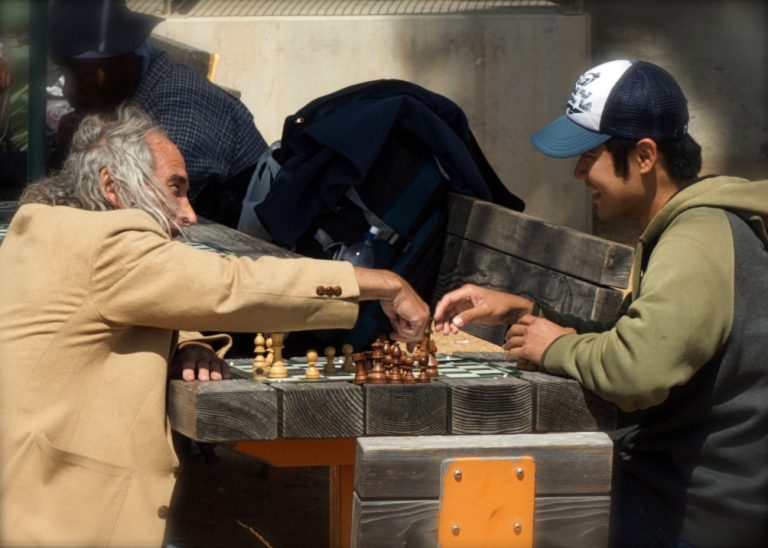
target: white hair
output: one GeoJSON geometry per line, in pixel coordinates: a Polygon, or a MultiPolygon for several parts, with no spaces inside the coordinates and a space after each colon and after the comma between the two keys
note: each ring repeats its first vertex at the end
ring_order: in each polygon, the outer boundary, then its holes
{"type": "Polygon", "coordinates": [[[60,171],[54,175],[29,185],[20,198],[21,203],[43,203],[51,205],[64,205],[89,210],[107,210],[114,209],[102,192],[100,172],[105,167],[115,184],[114,188],[118,201],[123,208],[134,208],[144,211],[154,218],[167,233],[172,234],[172,229],[181,230],[175,220],[178,207],[167,197],[162,183],[154,176],[154,159],[146,137],[152,133],[165,134],[142,110],[133,106],[120,106],[114,118],[101,115],[90,115],[84,118],[73,137],[69,153],[60,171]]]}

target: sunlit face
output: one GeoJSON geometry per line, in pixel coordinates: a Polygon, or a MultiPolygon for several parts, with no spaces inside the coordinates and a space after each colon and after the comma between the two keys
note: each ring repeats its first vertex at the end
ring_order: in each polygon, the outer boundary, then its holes
{"type": "Polygon", "coordinates": [[[147,136],[147,141],[154,159],[154,173],[158,180],[162,183],[168,197],[177,207],[176,220],[177,224],[182,227],[187,227],[196,223],[197,218],[188,197],[189,183],[184,160],[179,148],[166,137],[159,133],[152,133],[147,136]]]}
{"type": "Polygon", "coordinates": [[[646,204],[645,188],[641,180],[636,164],[631,158],[634,153],[630,153],[630,159],[629,176],[625,179],[615,173],[613,160],[611,155],[603,144],[580,156],[574,170],[574,176],[585,183],[587,189],[591,194],[598,218],[605,221],[620,219],[637,219],[643,217],[646,204]]]}

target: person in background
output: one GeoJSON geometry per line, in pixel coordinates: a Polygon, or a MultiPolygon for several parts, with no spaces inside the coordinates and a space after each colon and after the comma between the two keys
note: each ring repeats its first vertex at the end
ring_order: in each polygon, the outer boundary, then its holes
{"type": "Polygon", "coordinates": [[[636,249],[630,295],[614,321],[605,324],[560,314],[523,296],[468,285],[446,294],[435,307],[436,330],[449,334],[470,323],[509,325],[504,346],[509,356],[539,364],[544,371],[574,378],[586,388],[620,407],[620,427],[614,434],[616,452],[611,521],[611,544],[618,547],[759,546],[768,545],[768,309],[765,298],[768,288],[768,237],[765,221],[768,210],[768,180],[752,182],[734,177],[699,178],[701,149],[688,132],[687,100],[675,79],[659,66],[643,61],[615,60],[590,69],[578,78],[563,115],[530,138],[541,153],[556,158],[577,157],[574,176],[586,184],[600,220],[639,219],[644,227],[636,249]]]}
{"type": "Polygon", "coordinates": [[[70,152],[60,173],[27,186],[0,250],[0,471],[0,545],[91,546],[95,545],[160,546],[177,466],[166,415],[166,388],[170,354],[181,345],[171,366],[186,379],[213,380],[228,376],[223,360],[213,354],[214,339],[199,340],[193,332],[204,330],[289,332],[309,328],[350,328],[355,322],[360,301],[378,299],[392,322],[396,339],[419,341],[429,318],[429,308],[403,279],[392,272],[354,267],[348,262],[305,259],[223,257],[173,239],[197,219],[187,197],[189,182],[182,155],[161,129],[136,106],[118,108],[115,119],[97,114],[86,117],[73,137],[70,152]],[[180,345],[178,330],[188,331],[180,345]]]}
{"type": "Polygon", "coordinates": [[[75,110],[60,121],[52,163],[54,168],[65,155],[72,134],[83,117],[92,113],[107,113],[127,101],[141,108],[155,120],[183,153],[189,175],[191,201],[199,214],[214,221],[236,228],[241,211],[242,201],[259,157],[269,149],[256,126],[252,115],[241,101],[184,65],[173,62],[164,50],[154,47],[148,40],[151,32],[162,18],[129,10],[123,0],[53,0],[49,10],[49,55],[64,73],[64,96],[75,110]]]}

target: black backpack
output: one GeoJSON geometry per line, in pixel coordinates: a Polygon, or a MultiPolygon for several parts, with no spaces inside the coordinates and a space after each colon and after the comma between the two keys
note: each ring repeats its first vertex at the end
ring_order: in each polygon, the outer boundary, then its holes
{"type": "MultiPolygon", "coordinates": [[[[371,225],[381,229],[374,244],[375,267],[392,270],[402,275],[427,302],[431,297],[439,268],[445,231],[447,195],[449,191],[478,197],[521,211],[525,203],[507,190],[488,163],[470,130],[464,113],[453,101],[408,82],[397,80],[378,80],[349,87],[314,100],[286,119],[279,148],[271,153],[280,166],[264,200],[254,210],[275,243],[309,257],[335,259],[343,248],[361,240],[371,225]]],[[[292,335],[287,342],[301,353],[309,346],[352,344],[356,350],[367,348],[379,333],[389,333],[392,328],[377,302],[365,302],[361,307],[358,320],[352,331],[332,330],[292,335]]]]}

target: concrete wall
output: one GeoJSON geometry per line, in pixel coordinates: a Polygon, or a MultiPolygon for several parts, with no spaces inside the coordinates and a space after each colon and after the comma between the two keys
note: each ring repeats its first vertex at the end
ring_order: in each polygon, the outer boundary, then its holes
{"type": "Polygon", "coordinates": [[[279,139],[284,118],[315,98],[353,83],[380,78],[406,79],[449,97],[462,107],[483,150],[505,184],[528,203],[527,212],[557,223],[589,231],[591,220],[590,205],[582,188],[571,181],[568,168],[536,154],[527,137],[556,111],[561,111],[572,84],[574,67],[584,67],[589,57],[589,18],[581,15],[509,10],[501,13],[462,15],[448,14],[405,16],[239,17],[233,18],[171,17],[157,28],[158,34],[222,54],[215,82],[241,91],[243,101],[254,114],[257,124],[268,141],[279,139]]]}
{"type": "MultiPolygon", "coordinates": [[[[389,76],[411,80],[450,97],[464,108],[481,145],[504,182],[530,204],[527,212],[558,224],[591,230],[591,209],[581,184],[570,178],[573,161],[544,159],[534,152],[527,140],[529,134],[561,113],[575,78],[587,67],[614,58],[639,58],[658,63],[675,74],[689,98],[691,118],[690,130],[704,148],[704,173],[725,173],[753,178],[768,178],[768,2],[757,0],[583,0],[584,15],[508,13],[465,16],[373,17],[169,18],[156,32],[222,55],[216,82],[241,90],[267,140],[278,139],[283,118],[313,98],[354,82],[389,76]]],[[[596,232],[607,237],[615,237],[610,227],[596,227],[596,232]]],[[[631,243],[634,234],[614,238],[631,243]]]]}

